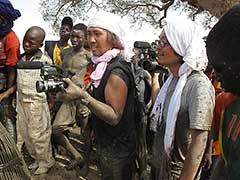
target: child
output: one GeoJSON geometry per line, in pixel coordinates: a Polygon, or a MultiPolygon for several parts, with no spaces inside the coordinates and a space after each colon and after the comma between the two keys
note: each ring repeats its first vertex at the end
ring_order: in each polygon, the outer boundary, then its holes
{"type": "MultiPolygon", "coordinates": [[[[36,81],[40,79],[40,69],[17,69],[17,89],[18,95],[17,104],[18,112],[17,116],[19,132],[23,139],[30,154],[36,161],[28,167],[31,169],[37,169],[34,173],[36,175],[44,174],[53,166],[55,162],[52,153],[52,149],[50,141],[51,133],[51,121],[49,109],[47,102],[47,98],[45,92],[39,93],[36,90],[36,81]]],[[[42,47],[45,36],[45,32],[42,28],[37,26],[33,26],[27,30],[23,40],[23,48],[25,52],[22,58],[19,62],[24,61],[40,61],[44,63],[50,63],[52,62],[50,58],[42,53],[40,49],[42,47]]]]}
{"type": "MultiPolygon", "coordinates": [[[[80,165],[84,163],[82,155],[72,145],[68,139],[66,135],[67,131],[72,128],[76,125],[77,106],[79,106],[80,111],[86,113],[79,115],[81,116],[80,120],[83,125],[83,129],[87,123],[88,115],[89,111],[87,107],[82,105],[76,105],[80,103],[73,101],[71,102],[63,102],[63,103],[57,113],[55,119],[53,123],[53,138],[56,143],[61,145],[67,149],[73,156],[74,158],[66,169],[70,170],[74,168],[78,165],[80,165]]],[[[70,37],[72,45],[72,47],[64,50],[61,55],[63,62],[63,68],[72,74],[76,74],[71,78],[74,83],[82,85],[87,85],[86,81],[83,80],[87,72],[87,68],[90,64],[90,53],[84,49],[84,44],[86,39],[87,33],[87,28],[84,24],[80,23],[74,26],[70,37]]]]}
{"type": "Polygon", "coordinates": [[[51,41],[45,41],[45,46],[44,48],[47,53],[51,58],[52,59],[54,64],[59,67],[62,67],[62,63],[61,54],[62,50],[66,49],[71,47],[69,43],[68,43],[70,36],[71,31],[73,26],[73,21],[71,17],[67,16],[62,19],[62,20],[59,34],[60,38],[58,41],[54,41],[50,40],[51,41]]]}

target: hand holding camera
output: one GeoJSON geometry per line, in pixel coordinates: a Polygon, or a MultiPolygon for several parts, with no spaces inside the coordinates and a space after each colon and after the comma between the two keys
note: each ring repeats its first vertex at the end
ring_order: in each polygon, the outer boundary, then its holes
{"type": "Polygon", "coordinates": [[[137,56],[140,60],[138,62],[139,66],[140,66],[144,69],[150,72],[159,71],[163,73],[169,74],[168,73],[168,69],[165,67],[161,65],[159,65],[156,59],[157,59],[157,53],[155,49],[155,45],[153,42],[151,46],[148,42],[140,41],[135,41],[134,44],[134,51],[137,56]]]}
{"type": "Polygon", "coordinates": [[[66,75],[62,69],[58,67],[53,65],[45,64],[41,69],[40,75],[42,79],[43,80],[38,80],[36,83],[36,88],[37,92],[54,92],[65,91],[67,85],[63,80],[64,77],[66,77],[66,75]]]}

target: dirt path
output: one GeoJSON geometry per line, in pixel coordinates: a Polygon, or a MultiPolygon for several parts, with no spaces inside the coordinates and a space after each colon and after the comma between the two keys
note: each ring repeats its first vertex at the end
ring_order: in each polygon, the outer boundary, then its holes
{"type": "MultiPolygon", "coordinates": [[[[69,155],[65,150],[65,149],[61,147],[54,151],[58,153],[56,153],[55,156],[56,163],[55,164],[49,171],[47,174],[38,176],[32,176],[31,180],[100,180],[100,172],[98,168],[98,165],[96,151],[95,147],[91,152],[90,161],[89,171],[87,173],[87,169],[85,165],[81,170],[78,166],[74,170],[70,170],[70,171],[65,168],[70,163],[69,159],[69,155]]],[[[77,148],[79,152],[83,152],[84,146],[84,142],[83,144],[82,137],[78,134],[71,134],[70,139],[73,145],[77,148]]],[[[23,155],[27,164],[28,165],[32,163],[34,161],[29,156],[26,149],[24,147],[23,154],[23,155]]],[[[136,176],[134,179],[138,179],[136,176]]],[[[150,173],[150,169],[149,172],[147,173],[150,173]]]]}
{"type": "MultiPolygon", "coordinates": [[[[97,169],[96,152],[94,148],[93,147],[93,151],[91,153],[90,164],[88,173],[85,165],[81,170],[78,166],[73,170],[68,170],[65,168],[70,162],[69,156],[67,152],[66,152],[64,148],[60,147],[57,152],[56,148],[55,151],[56,152],[55,156],[56,164],[50,169],[48,173],[44,175],[35,176],[33,175],[31,179],[32,180],[85,180],[83,179],[90,180],[100,180],[100,176],[98,168],[97,169]]],[[[84,148],[84,144],[80,135],[76,133],[70,135],[70,140],[75,147],[81,152],[82,152],[84,148]]],[[[29,156],[27,151],[26,148],[23,148],[22,152],[27,165],[31,164],[34,160],[29,156]]],[[[33,172],[30,173],[33,174],[33,172]]]]}

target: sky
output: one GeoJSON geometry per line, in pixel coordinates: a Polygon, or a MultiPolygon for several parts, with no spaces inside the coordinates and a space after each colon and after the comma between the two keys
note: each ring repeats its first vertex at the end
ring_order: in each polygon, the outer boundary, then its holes
{"type": "MultiPolygon", "coordinates": [[[[15,31],[19,38],[21,42],[27,29],[30,27],[35,25],[40,26],[46,31],[46,40],[56,40],[59,38],[55,35],[53,35],[51,28],[43,19],[39,9],[39,4],[40,0],[10,0],[15,9],[18,9],[21,13],[21,17],[19,17],[15,22],[14,20],[14,25],[13,30],[15,31]]],[[[153,42],[158,36],[159,34],[153,28],[149,26],[146,26],[141,29],[141,31],[137,30],[135,31],[133,36],[131,37],[134,37],[134,40],[147,41],[153,42]],[[147,33],[145,32],[149,32],[147,34],[149,35],[145,36],[147,35],[142,36],[147,33]]]]}
{"type": "Polygon", "coordinates": [[[37,25],[37,26],[41,26],[46,32],[46,39],[56,39],[57,37],[53,35],[51,29],[43,19],[41,14],[39,10],[39,0],[10,0],[15,9],[18,9],[21,13],[21,17],[14,21],[14,25],[13,30],[16,32],[21,42],[26,31],[29,27],[37,25]]]}
{"type": "MultiPolygon", "coordinates": [[[[39,9],[40,8],[39,4],[40,0],[10,0],[16,10],[17,8],[21,13],[21,17],[19,17],[15,22],[14,20],[14,25],[13,30],[15,31],[19,38],[22,43],[22,41],[23,37],[27,29],[32,26],[41,26],[46,32],[46,36],[45,40],[57,40],[58,36],[54,35],[51,28],[43,19],[39,9]]],[[[128,36],[134,38],[130,41],[132,42],[137,41],[147,41],[151,43],[152,42],[156,39],[157,39],[161,31],[160,29],[155,29],[149,25],[146,25],[139,30],[138,31],[136,27],[135,30],[131,32],[133,34],[130,36],[128,36]]],[[[174,11],[170,11],[167,16],[179,15],[179,12],[174,11]]],[[[79,22],[75,22],[73,23],[77,23],[79,22]]],[[[206,34],[204,31],[203,34],[205,33],[206,34]]]]}

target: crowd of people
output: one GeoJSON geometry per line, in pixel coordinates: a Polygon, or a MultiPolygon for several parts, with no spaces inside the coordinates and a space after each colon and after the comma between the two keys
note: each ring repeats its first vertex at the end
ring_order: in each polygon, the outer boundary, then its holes
{"type": "Polygon", "coordinates": [[[206,180],[236,180],[240,178],[238,167],[240,161],[238,136],[240,132],[239,113],[239,75],[238,51],[240,28],[240,5],[235,6],[227,12],[211,30],[205,42],[201,36],[195,23],[184,17],[166,18],[163,28],[155,44],[156,62],[168,70],[167,79],[162,83],[162,72],[145,70],[140,64],[148,58],[138,54],[130,58],[126,36],[127,30],[121,18],[113,14],[100,11],[93,15],[88,24],[78,23],[74,25],[72,18],[68,16],[62,19],[58,41],[45,41],[46,34],[44,29],[37,25],[28,28],[22,41],[24,53],[20,55],[20,41],[12,29],[14,21],[21,16],[21,12],[14,8],[9,0],[0,0],[0,133],[1,147],[0,158],[0,179],[30,179],[31,175],[37,176],[48,173],[55,163],[55,153],[60,145],[71,154],[70,164],[66,166],[67,171],[78,167],[89,166],[90,153],[93,145],[96,146],[99,169],[103,180],[130,180],[136,178],[143,180],[193,180],[197,179],[206,180]],[[36,82],[43,80],[41,68],[46,66],[54,67],[63,73],[64,88],[56,92],[52,92],[47,90],[40,92],[36,88],[36,82]],[[80,126],[81,132],[78,136],[84,136],[84,142],[86,146],[84,154],[77,149],[70,141],[69,134],[76,126],[80,126]],[[26,165],[23,157],[19,151],[23,143],[30,157],[34,159],[33,163],[26,165]],[[137,100],[142,102],[142,112],[137,112],[137,100]],[[136,78],[140,78],[140,82],[137,86],[136,78]],[[151,171],[146,170],[149,166],[151,171]]]}

